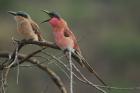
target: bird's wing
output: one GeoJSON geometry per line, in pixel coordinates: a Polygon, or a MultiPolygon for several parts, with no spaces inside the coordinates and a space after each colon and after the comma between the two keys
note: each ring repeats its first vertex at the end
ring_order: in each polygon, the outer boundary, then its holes
{"type": "Polygon", "coordinates": [[[77,42],[77,40],[75,36],[71,30],[67,28],[66,28],[64,32],[64,36],[68,37],[72,37],[71,38],[74,42],[74,49],[80,53],[81,53],[80,47],[79,46],[77,42]]]}
{"type": "MultiPolygon", "coordinates": [[[[74,42],[74,46],[75,52],[78,51],[76,52],[81,53],[80,49],[77,42],[76,38],[72,31],[67,28],[64,30],[64,36],[66,37],[70,37],[74,42]]],[[[76,59],[76,63],[77,62],[83,67],[84,67],[84,63],[83,65],[81,58],[75,55],[74,54],[73,52],[72,56],[74,59],[75,61],[76,59]]]]}
{"type": "Polygon", "coordinates": [[[72,31],[71,31],[68,29],[67,29],[64,31],[64,35],[67,37],[71,37],[72,38],[74,42],[74,46],[75,52],[76,53],[72,54],[72,56],[80,65],[84,67],[85,66],[90,72],[94,74],[99,81],[104,85],[107,86],[107,85],[101,78],[97,73],[94,68],[90,66],[90,65],[85,59],[82,55],[81,50],[80,52],[80,48],[77,42],[77,40],[75,36],[72,31]]]}
{"type": "Polygon", "coordinates": [[[36,35],[37,33],[38,39],[39,41],[43,41],[44,40],[41,34],[41,32],[39,32],[39,27],[36,23],[31,20],[30,22],[33,30],[36,35]]]}

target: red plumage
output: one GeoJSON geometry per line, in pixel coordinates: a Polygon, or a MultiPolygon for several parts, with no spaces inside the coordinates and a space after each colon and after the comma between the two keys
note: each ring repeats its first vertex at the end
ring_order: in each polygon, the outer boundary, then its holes
{"type": "Polygon", "coordinates": [[[102,84],[106,85],[106,83],[104,83],[104,82],[100,77],[95,71],[88,63],[84,58],[81,53],[80,47],[79,46],[77,42],[77,40],[75,36],[71,30],[69,28],[65,20],[61,18],[53,17],[49,20],[49,22],[51,25],[53,29],[52,31],[53,31],[55,42],[59,48],[61,48],[63,50],[70,48],[74,49],[74,52],[72,52],[72,57],[83,67],[85,67],[92,73],[97,77],[102,84]]]}

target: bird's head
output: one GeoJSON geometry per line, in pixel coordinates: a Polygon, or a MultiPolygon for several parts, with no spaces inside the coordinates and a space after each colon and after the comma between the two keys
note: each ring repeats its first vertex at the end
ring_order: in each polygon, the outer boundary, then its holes
{"type": "Polygon", "coordinates": [[[16,12],[10,11],[7,12],[13,15],[14,15],[16,20],[29,19],[30,19],[30,15],[28,13],[21,11],[16,12]]]}
{"type": "Polygon", "coordinates": [[[50,18],[42,22],[43,23],[48,22],[54,27],[58,26],[62,26],[66,25],[66,22],[61,18],[59,14],[55,12],[51,12],[44,10],[41,11],[45,12],[46,13],[46,15],[47,13],[50,18]]]}

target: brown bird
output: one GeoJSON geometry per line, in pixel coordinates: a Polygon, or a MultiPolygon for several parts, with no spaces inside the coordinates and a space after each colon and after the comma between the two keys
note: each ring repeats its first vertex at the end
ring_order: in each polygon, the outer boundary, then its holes
{"type": "Polygon", "coordinates": [[[16,12],[10,11],[7,12],[15,16],[15,19],[17,23],[17,31],[23,38],[23,39],[27,40],[40,41],[44,41],[44,40],[40,32],[39,31],[39,27],[36,22],[33,21],[28,13],[20,11],[16,12]]]}
{"type": "Polygon", "coordinates": [[[98,78],[96,79],[100,79],[98,80],[105,85],[107,84],[100,78],[100,77],[93,68],[93,67],[89,65],[89,64],[82,55],[80,48],[77,42],[77,40],[75,36],[71,30],[70,29],[66,21],[56,13],[43,10],[43,11],[49,15],[50,19],[43,21],[42,23],[46,22],[50,22],[49,23],[52,27],[53,34],[54,36],[55,42],[59,48],[63,50],[64,52],[66,51],[70,51],[72,53],[72,57],[82,66],[85,67],[92,73],[98,78]]]}

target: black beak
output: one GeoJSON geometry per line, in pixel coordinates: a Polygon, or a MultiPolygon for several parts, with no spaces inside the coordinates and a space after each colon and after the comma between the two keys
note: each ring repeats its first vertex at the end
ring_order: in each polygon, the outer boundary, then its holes
{"type": "Polygon", "coordinates": [[[50,12],[45,10],[41,10],[46,13],[51,17],[50,14],[50,12]]]}
{"type": "Polygon", "coordinates": [[[17,13],[12,11],[9,11],[7,12],[15,16],[17,15],[17,13]]]}
{"type": "Polygon", "coordinates": [[[48,19],[40,23],[44,23],[47,22],[51,20],[51,17],[50,12],[45,10],[40,10],[48,14],[50,18],[50,19],[48,19]]]}
{"type": "Polygon", "coordinates": [[[51,19],[48,19],[42,22],[41,23],[41,24],[49,21],[51,19]]]}

